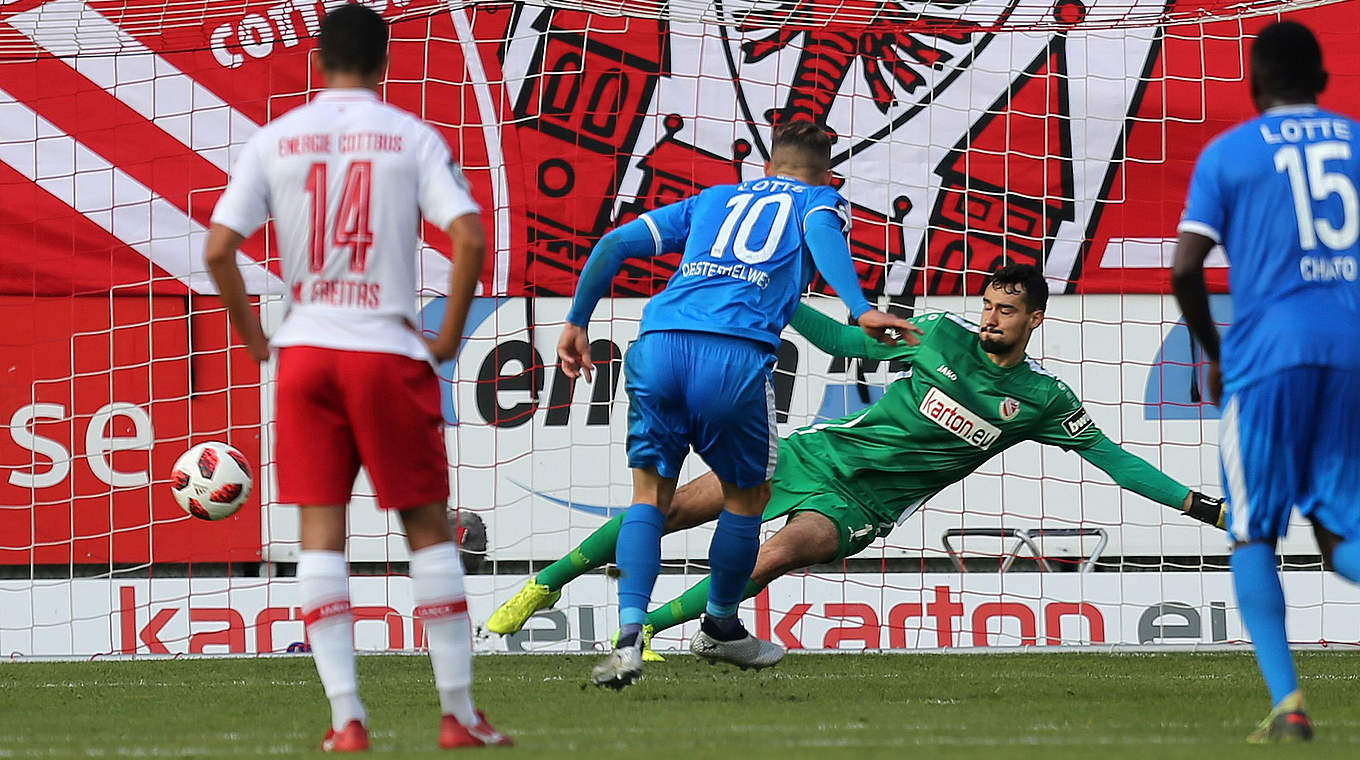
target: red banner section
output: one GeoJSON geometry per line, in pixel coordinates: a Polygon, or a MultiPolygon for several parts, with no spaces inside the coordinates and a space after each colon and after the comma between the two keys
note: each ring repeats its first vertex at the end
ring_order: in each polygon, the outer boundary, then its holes
{"type": "MultiPolygon", "coordinates": [[[[513,3],[483,3],[453,12],[426,0],[367,2],[394,20],[385,98],[439,126],[459,156],[481,205],[494,250],[482,277],[482,295],[569,295],[592,244],[612,226],[710,185],[762,174],[771,127],[788,118],[815,119],[836,135],[832,166],[856,212],[852,244],[867,290],[896,297],[972,292],[996,262],[1033,261],[1073,293],[1166,292],[1177,221],[1196,154],[1209,138],[1252,113],[1245,76],[1251,35],[1270,18],[1087,33],[1102,24],[1079,2],[1004,0],[967,4],[969,25],[914,22],[909,3],[870,2],[904,26],[751,28],[746,21],[705,24],[613,17],[513,3]],[[1003,32],[1009,20],[1045,17],[1049,33],[1020,35],[1003,32]]],[[[169,293],[209,289],[197,260],[203,233],[237,147],[263,123],[306,101],[322,85],[306,58],[331,1],[248,2],[204,10],[198,26],[155,27],[164,0],[52,0],[9,3],[0,13],[0,95],[6,97],[7,147],[0,151],[0,231],[9,243],[0,254],[0,293],[36,296],[150,290],[169,293]]],[[[1333,79],[1322,105],[1360,114],[1360,19],[1352,2],[1289,14],[1317,29],[1333,79]]],[[[646,296],[662,286],[676,266],[673,256],[630,262],[616,282],[614,296],[646,296]]],[[[262,234],[245,251],[277,276],[262,234]]],[[[1157,18],[1165,3],[1128,0],[1130,14],[1157,18]]],[[[447,255],[443,233],[426,228],[428,245],[447,255]]],[[[427,267],[426,289],[441,290],[440,266],[427,267]]]]}
{"type": "Polygon", "coordinates": [[[0,324],[7,326],[2,344],[6,370],[0,374],[0,417],[10,425],[0,437],[0,564],[79,564],[258,561],[260,554],[260,513],[257,494],[235,516],[214,524],[191,518],[177,507],[167,483],[172,462],[190,445],[205,440],[223,440],[243,451],[258,479],[260,456],[259,370],[240,348],[231,348],[225,316],[215,308],[215,298],[170,296],[50,298],[0,296],[0,324]]]}

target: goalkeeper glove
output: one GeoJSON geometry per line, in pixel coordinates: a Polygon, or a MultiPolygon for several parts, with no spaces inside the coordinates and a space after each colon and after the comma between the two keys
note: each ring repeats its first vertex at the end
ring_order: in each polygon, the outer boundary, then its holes
{"type": "Polygon", "coordinates": [[[1205,523],[1221,529],[1226,529],[1227,506],[1222,498],[1211,497],[1195,491],[1190,492],[1190,505],[1184,512],[1191,517],[1205,523]]]}

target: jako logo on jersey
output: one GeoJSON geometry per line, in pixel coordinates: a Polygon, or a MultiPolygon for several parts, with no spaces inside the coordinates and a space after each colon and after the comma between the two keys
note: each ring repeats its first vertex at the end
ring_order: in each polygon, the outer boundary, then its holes
{"type": "Polygon", "coordinates": [[[937,369],[938,372],[952,381],[957,381],[958,378],[955,372],[950,369],[947,365],[941,364],[937,369]]]}
{"type": "Polygon", "coordinates": [[[926,417],[971,445],[986,450],[998,439],[1001,431],[972,412],[938,388],[931,388],[921,403],[919,409],[926,417]]]}
{"type": "Polygon", "coordinates": [[[999,403],[999,413],[1003,420],[1011,420],[1017,415],[1020,409],[1020,403],[1016,400],[1007,396],[999,403]]]}

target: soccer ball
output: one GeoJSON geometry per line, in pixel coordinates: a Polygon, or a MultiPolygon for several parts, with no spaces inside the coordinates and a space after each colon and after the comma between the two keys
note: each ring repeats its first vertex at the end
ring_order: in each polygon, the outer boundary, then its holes
{"type": "Polygon", "coordinates": [[[181,508],[190,515],[205,520],[221,520],[234,514],[247,500],[252,490],[253,480],[248,462],[243,454],[228,444],[214,441],[198,444],[182,454],[174,464],[171,474],[172,493],[181,508]]]}

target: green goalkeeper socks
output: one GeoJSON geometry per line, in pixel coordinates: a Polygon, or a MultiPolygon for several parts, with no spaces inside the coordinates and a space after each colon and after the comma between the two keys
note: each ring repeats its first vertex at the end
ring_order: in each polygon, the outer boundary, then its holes
{"type": "MultiPolygon", "coordinates": [[[[697,619],[704,613],[708,601],[710,580],[707,576],[678,597],[647,614],[646,623],[657,632],[697,619]]],[[[743,599],[750,598],[758,594],[763,587],[752,580],[748,580],[743,593],[743,599]]]]}
{"type": "Polygon", "coordinates": [[[536,575],[535,582],[545,586],[554,591],[559,589],[567,583],[585,573],[614,561],[618,536],[624,517],[619,515],[600,527],[567,555],[545,568],[536,575]]]}
{"type": "MultiPolygon", "coordinates": [[[[540,571],[534,581],[555,591],[581,575],[614,561],[618,535],[624,517],[620,515],[610,520],[589,536],[567,555],[540,571]]],[[[646,623],[659,631],[699,618],[705,610],[709,593],[709,578],[705,578],[678,597],[647,615],[646,623]]],[[[745,587],[743,599],[755,596],[763,587],[749,580],[745,587]]]]}

